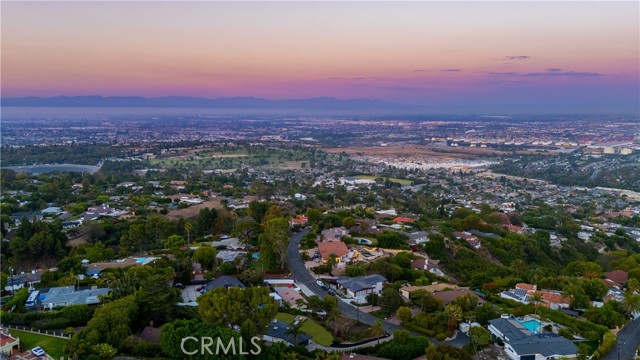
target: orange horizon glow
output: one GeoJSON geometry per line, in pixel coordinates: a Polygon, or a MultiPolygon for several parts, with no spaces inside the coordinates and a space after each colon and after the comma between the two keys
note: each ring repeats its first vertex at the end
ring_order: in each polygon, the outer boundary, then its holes
{"type": "Polygon", "coordinates": [[[150,96],[177,95],[210,97],[255,96],[274,99],[325,96],[344,98],[370,97],[403,102],[476,102],[540,98],[542,102],[564,96],[572,103],[587,102],[603,98],[638,107],[640,73],[639,2],[372,2],[287,2],[283,3],[171,2],[2,2],[2,9],[2,97],[74,95],[131,95],[150,96]]]}

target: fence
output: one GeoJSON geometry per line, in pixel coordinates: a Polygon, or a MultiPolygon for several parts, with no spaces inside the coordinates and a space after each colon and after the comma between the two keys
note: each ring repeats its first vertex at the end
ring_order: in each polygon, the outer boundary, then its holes
{"type": "Polygon", "coordinates": [[[67,340],[71,338],[71,335],[60,332],[53,331],[47,330],[42,330],[24,327],[25,326],[19,326],[3,325],[4,328],[28,332],[33,333],[65,339],[67,340]]]}

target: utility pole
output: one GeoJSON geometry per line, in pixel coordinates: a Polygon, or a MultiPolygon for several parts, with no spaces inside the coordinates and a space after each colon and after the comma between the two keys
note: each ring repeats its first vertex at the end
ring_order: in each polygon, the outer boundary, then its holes
{"type": "Polygon", "coordinates": [[[14,268],[12,267],[10,268],[11,278],[11,294],[14,295],[15,295],[14,282],[14,268]]]}

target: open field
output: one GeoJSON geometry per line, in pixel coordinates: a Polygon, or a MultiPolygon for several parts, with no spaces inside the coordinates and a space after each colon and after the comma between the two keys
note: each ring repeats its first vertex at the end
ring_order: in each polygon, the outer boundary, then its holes
{"type": "MultiPolygon", "coordinates": [[[[313,341],[324,346],[330,346],[333,342],[333,336],[324,328],[311,319],[309,319],[303,323],[301,330],[306,333],[312,336],[312,341],[313,341]]],[[[294,321],[294,315],[289,314],[285,313],[278,313],[275,318],[281,321],[291,323],[294,321]]]]}
{"type": "MultiPolygon", "coordinates": [[[[411,185],[412,181],[411,180],[395,178],[389,178],[389,181],[401,184],[402,185],[411,185]]],[[[365,179],[374,180],[379,177],[371,175],[370,175],[359,175],[354,177],[357,179],[365,179]]]]}
{"type": "Polygon", "coordinates": [[[262,167],[268,169],[285,170],[302,168],[302,163],[311,161],[311,153],[303,149],[292,149],[274,148],[273,147],[256,149],[251,148],[245,149],[239,149],[232,151],[207,150],[199,149],[190,151],[189,153],[147,160],[152,167],[171,168],[186,168],[203,170],[226,169],[236,169],[244,167],[262,167]]]}
{"type": "Polygon", "coordinates": [[[50,336],[28,332],[11,329],[10,331],[11,335],[20,339],[22,346],[22,350],[27,351],[37,346],[42,347],[45,351],[55,359],[58,359],[64,356],[64,348],[68,340],[50,336]]]}
{"type": "Polygon", "coordinates": [[[171,220],[177,220],[181,217],[185,219],[196,217],[201,209],[207,208],[214,208],[218,209],[222,208],[219,199],[211,199],[199,204],[190,206],[186,208],[181,209],[171,210],[166,216],[171,220]]]}
{"type": "MultiPolygon", "coordinates": [[[[484,157],[508,154],[513,153],[510,151],[503,151],[495,149],[486,148],[454,147],[432,147],[413,145],[408,145],[404,146],[390,146],[384,147],[380,146],[364,147],[355,147],[333,148],[323,149],[329,153],[337,154],[344,153],[348,155],[392,158],[403,159],[428,158],[447,160],[463,159],[468,160],[476,159],[479,157],[484,157]]],[[[517,154],[541,154],[538,152],[524,150],[514,152],[517,154]]],[[[547,154],[552,155],[556,153],[551,152],[547,154]]]]}

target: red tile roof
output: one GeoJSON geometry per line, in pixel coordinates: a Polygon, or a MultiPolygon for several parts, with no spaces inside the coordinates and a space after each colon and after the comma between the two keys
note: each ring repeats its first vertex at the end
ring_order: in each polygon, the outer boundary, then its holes
{"type": "Polygon", "coordinates": [[[414,219],[409,218],[405,217],[397,217],[391,221],[395,222],[393,223],[410,223],[414,222],[414,219]]]}
{"type": "Polygon", "coordinates": [[[331,242],[323,242],[318,244],[318,248],[320,252],[323,259],[328,259],[330,254],[334,254],[340,257],[347,255],[349,251],[347,247],[344,242],[338,241],[333,241],[331,242]]]}
{"type": "Polygon", "coordinates": [[[606,280],[607,279],[613,281],[616,285],[621,286],[622,284],[628,280],[628,276],[627,272],[620,270],[616,270],[611,272],[605,273],[606,280]]]}

